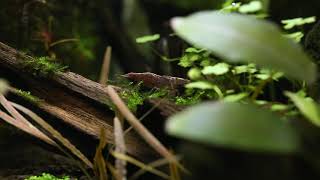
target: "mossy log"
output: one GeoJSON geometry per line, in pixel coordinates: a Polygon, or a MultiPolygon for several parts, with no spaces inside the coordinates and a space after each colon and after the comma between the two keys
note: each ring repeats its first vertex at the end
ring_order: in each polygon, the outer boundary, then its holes
{"type": "MultiPolygon", "coordinates": [[[[55,117],[67,124],[72,126],[81,131],[96,138],[99,138],[101,128],[104,128],[107,141],[113,143],[114,139],[112,123],[114,115],[105,104],[109,102],[109,98],[105,90],[105,86],[90,80],[72,72],[56,72],[44,77],[37,77],[23,65],[27,61],[32,61],[36,59],[12,48],[0,42],[0,76],[7,79],[16,87],[26,91],[30,91],[31,94],[41,99],[42,100],[35,103],[30,107],[37,108],[42,113],[55,117]]],[[[143,159],[148,159],[156,155],[154,153],[134,132],[130,132],[125,138],[127,145],[127,149],[130,154],[143,159]]],[[[61,131],[63,129],[56,129],[61,131]]]]}

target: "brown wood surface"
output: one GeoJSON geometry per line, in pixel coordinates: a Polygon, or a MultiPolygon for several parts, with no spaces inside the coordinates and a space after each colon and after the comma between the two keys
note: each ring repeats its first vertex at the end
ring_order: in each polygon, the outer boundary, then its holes
{"type": "MultiPolygon", "coordinates": [[[[113,143],[114,139],[112,123],[114,114],[110,111],[105,103],[110,102],[104,86],[72,72],[62,72],[56,73],[44,78],[34,76],[25,69],[23,65],[25,60],[33,60],[33,57],[29,56],[14,49],[0,42],[0,73],[3,71],[9,72],[3,78],[14,79],[12,83],[19,80],[19,84],[23,90],[30,91],[34,95],[43,100],[35,105],[43,111],[43,112],[52,115],[66,123],[96,138],[99,138],[100,129],[104,128],[105,130],[107,141],[113,143]]],[[[144,159],[154,155],[150,148],[134,133],[129,133],[126,137],[127,150],[131,154],[144,159]]]]}

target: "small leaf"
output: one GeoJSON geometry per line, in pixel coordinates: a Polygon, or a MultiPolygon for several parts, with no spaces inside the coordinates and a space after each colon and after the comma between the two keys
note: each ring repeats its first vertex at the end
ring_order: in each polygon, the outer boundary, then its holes
{"type": "Polygon", "coordinates": [[[231,71],[235,74],[249,73],[252,74],[258,71],[255,66],[254,64],[247,64],[249,65],[245,65],[235,66],[233,70],[231,71]]]}
{"type": "Polygon", "coordinates": [[[272,111],[284,111],[288,109],[290,107],[288,105],[284,104],[273,104],[270,109],[272,111]]]}
{"type": "Polygon", "coordinates": [[[197,49],[193,47],[190,47],[186,49],[185,52],[190,53],[200,53],[206,50],[202,49],[197,49]]]}
{"type": "Polygon", "coordinates": [[[240,94],[235,94],[229,95],[225,97],[224,97],[223,101],[226,102],[237,102],[249,96],[249,94],[247,93],[238,93],[240,94]]]}
{"type": "Polygon", "coordinates": [[[296,33],[287,34],[284,36],[291,39],[295,41],[294,42],[298,43],[302,41],[301,40],[304,36],[305,35],[301,32],[294,32],[296,33]]]}
{"type": "Polygon", "coordinates": [[[315,23],[314,22],[316,21],[316,17],[314,15],[313,17],[303,18],[296,18],[292,19],[282,20],[281,23],[285,25],[284,28],[285,29],[291,29],[296,26],[301,26],[305,24],[315,23]]]}
{"type": "Polygon", "coordinates": [[[176,34],[197,47],[204,48],[213,52],[230,63],[250,62],[262,67],[273,69],[277,71],[283,72],[289,77],[299,80],[304,80],[310,83],[315,81],[316,77],[316,66],[307,55],[300,46],[289,39],[284,37],[279,28],[274,24],[265,20],[255,18],[247,15],[231,13],[227,14],[215,11],[203,11],[184,18],[178,17],[172,19],[171,24],[176,34]]]}
{"type": "Polygon", "coordinates": [[[262,10],[263,5],[262,4],[260,1],[251,1],[250,3],[242,5],[239,9],[239,12],[242,13],[252,13],[257,12],[261,10],[262,10]]]}
{"type": "Polygon", "coordinates": [[[222,75],[228,72],[229,70],[229,65],[225,63],[218,63],[213,66],[206,66],[202,71],[203,74],[206,75],[222,75]]]}
{"type": "Polygon", "coordinates": [[[209,82],[203,81],[199,81],[195,82],[189,83],[184,87],[189,88],[204,89],[214,89],[215,85],[214,85],[209,82]]]}
{"type": "Polygon", "coordinates": [[[219,97],[219,98],[223,98],[223,94],[220,88],[217,86],[209,82],[205,81],[196,81],[198,82],[193,82],[188,84],[187,83],[185,87],[189,89],[203,89],[201,90],[211,89],[215,91],[219,97]]]}
{"type": "Polygon", "coordinates": [[[214,103],[210,102],[191,107],[169,118],[166,125],[166,131],[171,135],[186,139],[211,145],[237,149],[252,152],[292,153],[297,151],[299,146],[299,138],[293,129],[281,119],[274,114],[250,104],[230,103],[214,103]]]}
{"type": "Polygon", "coordinates": [[[189,70],[188,73],[188,77],[192,80],[200,79],[202,77],[201,74],[201,70],[198,68],[193,68],[189,70]]]}
{"type": "Polygon", "coordinates": [[[150,42],[155,41],[159,39],[160,39],[160,35],[158,34],[153,34],[155,35],[150,35],[137,38],[136,41],[136,42],[140,44],[150,42]]]}
{"type": "Polygon", "coordinates": [[[312,99],[303,97],[291,92],[285,92],[285,95],[289,97],[297,107],[303,115],[315,125],[320,127],[320,113],[318,104],[312,99]]]}

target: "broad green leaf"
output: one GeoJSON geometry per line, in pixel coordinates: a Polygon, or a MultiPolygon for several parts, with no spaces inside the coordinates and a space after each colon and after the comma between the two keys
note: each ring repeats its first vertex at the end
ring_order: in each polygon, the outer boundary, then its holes
{"type": "Polygon", "coordinates": [[[166,131],[171,135],[182,138],[211,145],[233,148],[246,151],[255,152],[291,153],[297,151],[299,146],[299,138],[293,129],[284,121],[274,114],[270,112],[250,104],[230,103],[214,103],[210,102],[191,107],[169,118],[166,125],[166,131]]]}
{"type": "Polygon", "coordinates": [[[137,38],[136,41],[136,42],[142,44],[140,43],[145,43],[155,41],[159,39],[160,39],[160,35],[158,34],[153,34],[155,35],[150,35],[137,38]]]}
{"type": "Polygon", "coordinates": [[[229,66],[231,66],[225,63],[218,63],[213,66],[208,66],[204,67],[204,69],[202,71],[203,74],[206,75],[222,75],[228,72],[229,70],[229,66]]]}
{"type": "Polygon", "coordinates": [[[257,19],[251,16],[232,13],[228,14],[215,11],[205,11],[193,14],[187,17],[177,17],[172,19],[171,23],[173,28],[178,35],[187,41],[195,45],[196,47],[208,49],[227,61],[232,63],[247,62],[251,62],[257,65],[283,72],[288,76],[300,80],[304,80],[310,83],[316,79],[316,66],[307,55],[303,52],[302,48],[291,40],[283,36],[279,28],[274,24],[265,20],[257,19]]]}
{"type": "Polygon", "coordinates": [[[320,108],[315,101],[310,98],[307,98],[300,96],[297,94],[290,92],[285,92],[285,95],[289,97],[297,107],[303,115],[315,125],[320,127],[320,108]]]}

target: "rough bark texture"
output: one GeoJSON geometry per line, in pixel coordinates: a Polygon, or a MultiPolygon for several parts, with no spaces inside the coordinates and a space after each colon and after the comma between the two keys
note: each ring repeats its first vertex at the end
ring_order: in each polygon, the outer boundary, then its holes
{"type": "MultiPolygon", "coordinates": [[[[23,62],[27,60],[32,60],[33,58],[22,53],[0,42],[0,74],[4,72],[10,72],[2,75],[9,79],[15,79],[12,83],[19,81],[19,88],[29,91],[34,95],[44,100],[34,104],[45,113],[52,115],[57,118],[87,134],[91,135],[96,138],[99,138],[101,128],[105,129],[107,141],[113,143],[113,129],[112,124],[113,114],[105,104],[110,101],[109,100],[104,86],[71,72],[62,72],[56,73],[44,78],[35,77],[24,68],[23,62]]],[[[154,154],[150,150],[149,146],[146,146],[144,142],[133,133],[126,135],[126,141],[129,153],[144,159],[154,154]]]]}

